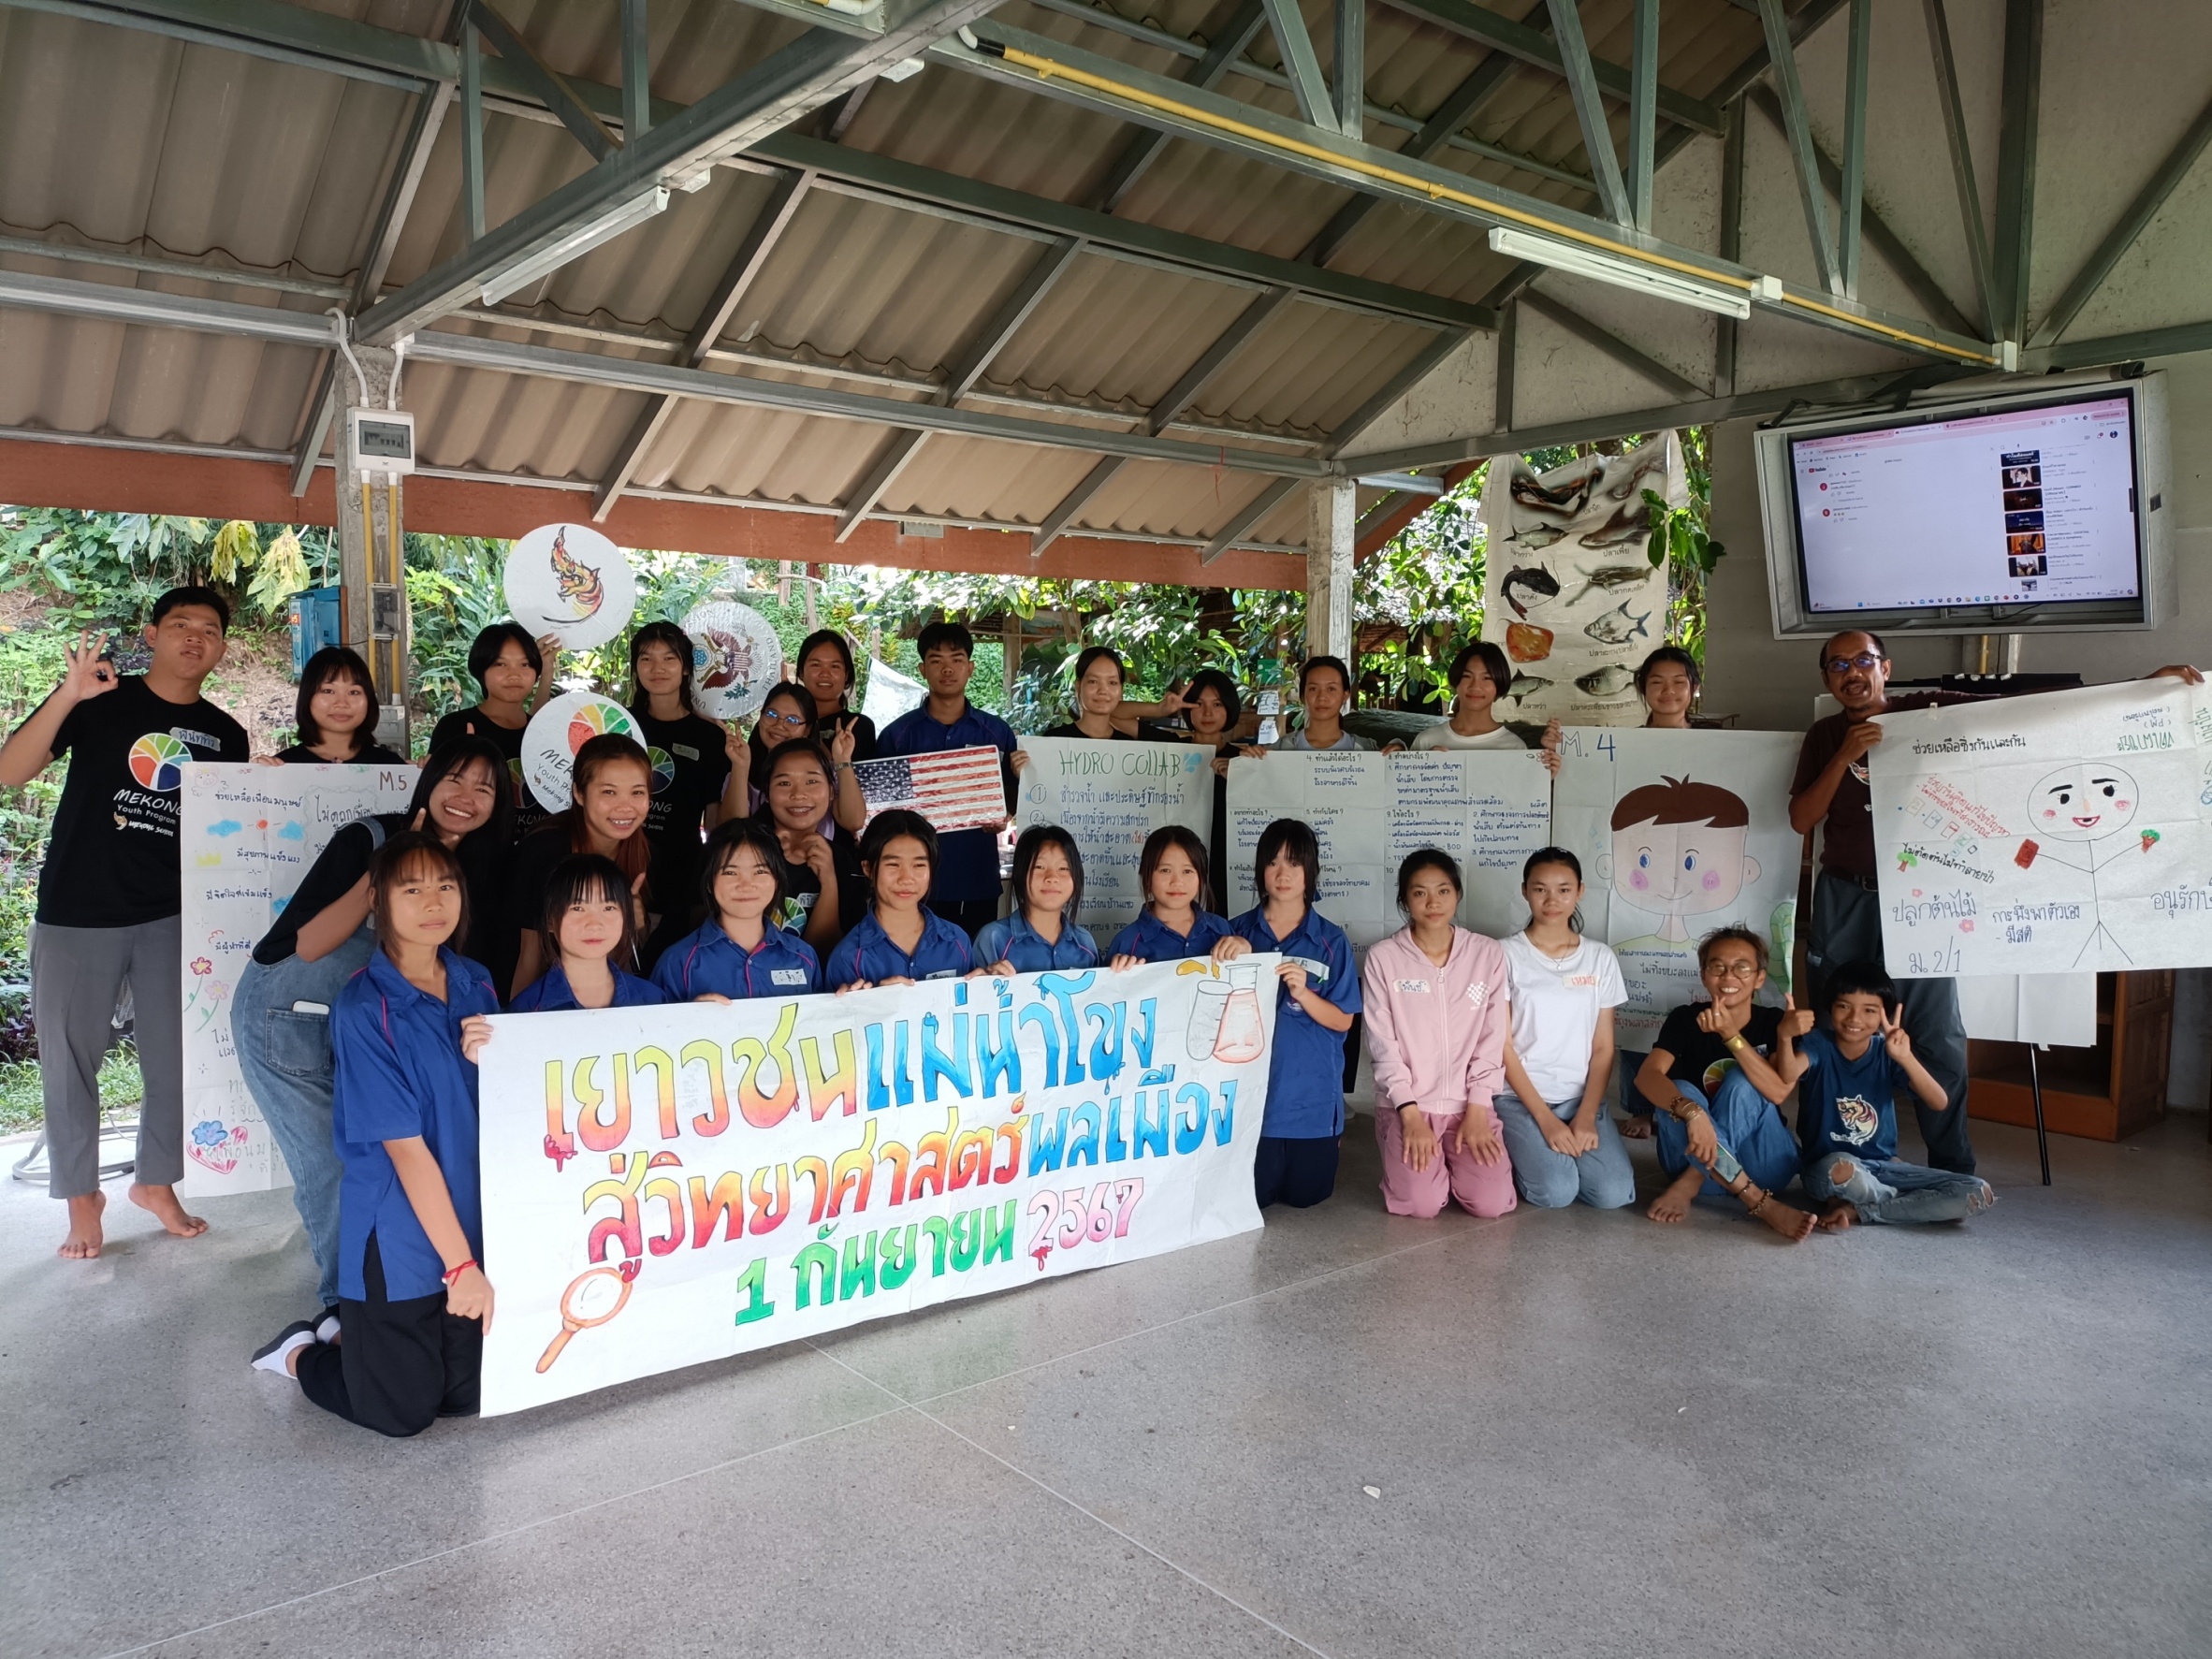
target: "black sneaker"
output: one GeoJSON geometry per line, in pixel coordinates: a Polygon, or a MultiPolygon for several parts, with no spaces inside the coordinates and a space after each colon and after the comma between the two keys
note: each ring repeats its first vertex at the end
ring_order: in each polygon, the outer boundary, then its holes
{"type": "Polygon", "coordinates": [[[283,1329],[276,1337],[255,1351],[251,1360],[252,1368],[280,1375],[288,1375],[287,1361],[294,1350],[316,1342],[315,1326],[307,1321],[295,1321],[283,1329]]]}

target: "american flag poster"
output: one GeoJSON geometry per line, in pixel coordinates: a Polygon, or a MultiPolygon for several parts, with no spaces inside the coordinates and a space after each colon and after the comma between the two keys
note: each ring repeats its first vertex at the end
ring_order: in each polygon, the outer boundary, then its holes
{"type": "Polygon", "coordinates": [[[968,828],[997,828],[1008,816],[999,749],[983,746],[921,755],[885,758],[857,764],[853,769],[871,818],[885,810],[902,808],[918,811],[940,833],[968,828]]]}

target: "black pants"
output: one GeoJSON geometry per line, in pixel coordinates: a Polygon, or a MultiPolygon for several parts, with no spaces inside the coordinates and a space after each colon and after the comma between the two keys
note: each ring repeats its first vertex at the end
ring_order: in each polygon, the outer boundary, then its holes
{"type": "Polygon", "coordinates": [[[930,901],[930,910],[939,917],[962,928],[972,940],[983,927],[998,918],[999,899],[995,898],[957,902],[930,901]]]}
{"type": "Polygon", "coordinates": [[[1332,1197],[1338,1169],[1340,1137],[1295,1138],[1263,1136],[1259,1141],[1255,1163],[1256,1198],[1261,1209],[1278,1202],[1296,1208],[1313,1207],[1332,1197]]]}
{"type": "Polygon", "coordinates": [[[367,1301],[340,1300],[341,1341],[335,1345],[312,1345],[300,1351],[297,1378],[309,1400],[337,1416],[391,1437],[418,1434],[440,1416],[473,1416],[478,1411],[483,1339],[480,1321],[447,1315],[445,1293],[397,1301],[387,1300],[377,1241],[371,1235],[364,1268],[367,1301]]]}
{"type": "MultiPolygon", "coordinates": [[[[1953,978],[1895,978],[1899,996],[1901,1022],[1916,1056],[1947,1095],[1947,1108],[1936,1113],[1914,1094],[1913,1100],[1931,1167],[1957,1173],[1972,1173],[1976,1163],[1970,1141],[1967,1110],[1967,1041],[1953,978]]],[[[1855,961],[1884,962],[1879,895],[1849,880],[1824,870],[1815,879],[1812,924],[1807,931],[1808,977],[1812,982],[1808,1002],[1824,1028],[1831,1026],[1826,984],[1837,968],[1855,961]]]]}

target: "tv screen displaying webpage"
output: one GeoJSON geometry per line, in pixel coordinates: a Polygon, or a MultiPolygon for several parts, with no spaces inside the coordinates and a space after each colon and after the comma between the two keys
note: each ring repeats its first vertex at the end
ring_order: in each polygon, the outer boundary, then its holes
{"type": "Polygon", "coordinates": [[[2136,440],[2127,396],[2093,396],[1969,416],[1809,436],[1789,443],[1806,608],[1815,614],[2140,599],[2143,558],[2135,503],[2136,440]]]}

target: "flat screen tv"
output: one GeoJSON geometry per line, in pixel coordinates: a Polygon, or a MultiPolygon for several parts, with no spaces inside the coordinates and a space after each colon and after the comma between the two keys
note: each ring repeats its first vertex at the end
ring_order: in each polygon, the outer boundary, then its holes
{"type": "Polygon", "coordinates": [[[2163,550],[2163,388],[2156,375],[1779,427],[1758,434],[1760,482],[1777,635],[1822,634],[1856,623],[1888,632],[1986,633],[2154,627],[2170,571],[2163,550]]]}

